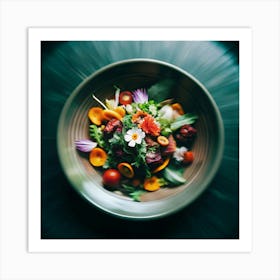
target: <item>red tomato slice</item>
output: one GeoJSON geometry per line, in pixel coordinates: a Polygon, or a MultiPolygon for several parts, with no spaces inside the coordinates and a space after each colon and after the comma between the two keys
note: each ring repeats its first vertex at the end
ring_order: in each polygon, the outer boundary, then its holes
{"type": "Polygon", "coordinates": [[[193,162],[194,160],[194,155],[192,151],[188,151],[184,153],[184,157],[183,162],[187,164],[189,164],[193,162]]]}
{"type": "Polygon", "coordinates": [[[132,103],[133,99],[132,93],[129,91],[124,91],[120,93],[119,98],[119,103],[123,105],[127,105],[132,103]]]}

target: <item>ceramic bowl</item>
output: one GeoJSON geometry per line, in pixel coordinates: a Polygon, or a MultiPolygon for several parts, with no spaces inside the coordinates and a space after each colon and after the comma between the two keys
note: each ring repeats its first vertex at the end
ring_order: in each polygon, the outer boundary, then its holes
{"type": "Polygon", "coordinates": [[[60,116],[57,136],[58,152],[62,167],[70,183],[78,193],[96,207],[116,216],[131,219],[149,219],[162,217],[178,211],[192,202],[209,186],[219,167],[222,158],[224,145],[224,129],[220,113],[217,106],[208,90],[193,76],[176,66],[165,62],[149,59],[130,59],[111,64],[95,72],[81,83],[73,92],[66,102],[60,116]],[[185,112],[194,112],[198,117],[195,126],[197,130],[197,135],[192,148],[195,155],[195,161],[186,168],[184,175],[186,183],[177,187],[163,188],[155,192],[150,192],[143,195],[140,202],[133,201],[129,198],[108,190],[102,186],[102,174],[89,163],[88,156],[80,153],[75,149],[74,140],[89,138],[89,121],[87,115],[89,108],[97,105],[92,96],[92,92],[100,99],[112,98],[114,92],[113,85],[126,89],[145,88],[165,78],[175,80],[175,85],[171,94],[176,101],[183,105],[185,112]]]}

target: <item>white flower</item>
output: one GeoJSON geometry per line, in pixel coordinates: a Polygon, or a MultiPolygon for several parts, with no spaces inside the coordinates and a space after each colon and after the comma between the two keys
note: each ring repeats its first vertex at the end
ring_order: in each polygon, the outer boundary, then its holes
{"type": "Polygon", "coordinates": [[[126,142],[130,142],[128,144],[128,146],[133,147],[135,147],[136,144],[140,144],[145,136],[145,134],[141,129],[137,128],[131,128],[133,129],[129,129],[125,135],[124,138],[126,142]]]}
{"type": "Polygon", "coordinates": [[[179,147],[181,148],[176,148],[176,150],[173,155],[173,156],[176,160],[180,162],[184,160],[184,153],[188,151],[189,150],[185,147],[179,147]]]}

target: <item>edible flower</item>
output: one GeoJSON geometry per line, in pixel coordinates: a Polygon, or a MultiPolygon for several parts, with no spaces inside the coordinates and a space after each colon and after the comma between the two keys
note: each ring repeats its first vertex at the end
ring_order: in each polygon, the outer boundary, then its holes
{"type": "Polygon", "coordinates": [[[133,94],[133,99],[135,103],[142,103],[140,104],[147,102],[148,100],[148,95],[146,89],[138,89],[132,92],[133,94]]]}
{"type": "Polygon", "coordinates": [[[128,146],[131,147],[135,147],[136,144],[141,144],[142,140],[145,136],[145,134],[141,129],[137,128],[133,128],[128,130],[124,137],[125,141],[128,142],[128,146]]]}
{"type": "Polygon", "coordinates": [[[153,176],[149,178],[147,178],[145,179],[144,184],[144,189],[148,191],[155,191],[159,189],[161,188],[159,187],[166,185],[166,181],[162,178],[158,178],[157,176],[153,176]]]}
{"type": "Polygon", "coordinates": [[[148,116],[148,114],[147,113],[140,110],[136,112],[132,117],[132,122],[135,123],[141,123],[146,116],[148,116]]]}
{"type": "Polygon", "coordinates": [[[87,139],[83,140],[79,140],[75,141],[75,145],[77,150],[84,152],[89,152],[97,146],[97,143],[87,139]]]}
{"type": "Polygon", "coordinates": [[[151,115],[147,115],[139,125],[139,126],[145,133],[150,134],[154,136],[159,136],[160,132],[160,128],[158,124],[157,124],[155,120],[151,115]]]}
{"type": "Polygon", "coordinates": [[[184,154],[189,150],[185,147],[179,147],[181,148],[176,148],[175,152],[174,152],[173,156],[177,161],[182,162],[184,159],[184,154]]]}

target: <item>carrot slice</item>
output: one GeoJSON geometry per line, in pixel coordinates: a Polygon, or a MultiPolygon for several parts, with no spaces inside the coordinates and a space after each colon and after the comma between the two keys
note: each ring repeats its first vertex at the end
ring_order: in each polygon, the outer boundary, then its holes
{"type": "Polygon", "coordinates": [[[162,170],[169,164],[170,158],[167,158],[162,164],[152,171],[152,173],[156,173],[162,170]]]}
{"type": "Polygon", "coordinates": [[[105,151],[103,149],[99,148],[95,148],[90,152],[89,159],[89,160],[92,165],[97,167],[102,166],[104,165],[107,159],[107,155],[105,151]]]}
{"type": "Polygon", "coordinates": [[[104,119],[109,120],[113,119],[114,118],[120,120],[122,119],[122,116],[118,113],[112,110],[109,110],[105,109],[104,111],[103,109],[103,114],[102,114],[104,119]]]}
{"type": "Polygon", "coordinates": [[[103,113],[102,115],[103,109],[99,107],[93,107],[91,108],[90,108],[88,112],[88,116],[91,122],[98,126],[101,125],[103,118],[103,113]]]}
{"type": "Polygon", "coordinates": [[[134,171],[132,167],[129,163],[121,162],[123,163],[119,163],[117,167],[120,173],[124,176],[128,178],[133,178],[134,176],[134,171]]]}

